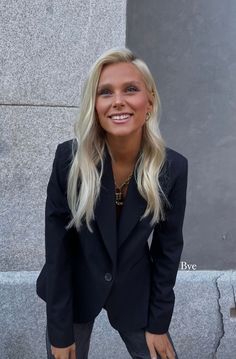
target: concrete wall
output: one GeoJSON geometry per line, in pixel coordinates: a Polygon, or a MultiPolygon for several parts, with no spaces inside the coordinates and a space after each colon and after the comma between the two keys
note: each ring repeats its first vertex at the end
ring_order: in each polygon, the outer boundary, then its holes
{"type": "Polygon", "coordinates": [[[236,193],[235,189],[236,167],[236,123],[235,119],[236,105],[236,2],[232,0],[149,0],[148,2],[140,0],[129,0],[127,10],[127,45],[146,60],[155,76],[160,94],[162,105],[161,129],[168,145],[185,154],[189,161],[188,197],[184,231],[185,244],[182,259],[192,264],[196,264],[198,269],[215,269],[220,270],[236,268],[235,252],[236,242],[236,193]]]}
{"type": "MultiPolygon", "coordinates": [[[[236,350],[235,331],[235,319],[230,317],[230,308],[234,307],[235,301],[232,290],[236,291],[236,272],[230,271],[223,272],[219,271],[199,271],[195,272],[179,271],[177,278],[177,283],[175,288],[176,298],[176,303],[169,331],[175,346],[179,359],[234,359],[236,350]]],[[[26,272],[0,272],[1,309],[0,314],[0,359],[46,359],[45,336],[45,304],[35,294],[35,282],[38,272],[26,272]]],[[[91,341],[89,359],[126,359],[130,357],[119,335],[109,324],[105,310],[96,319],[91,341]]]]}
{"type": "Polygon", "coordinates": [[[81,88],[89,67],[102,52],[113,46],[125,45],[126,0],[111,1],[83,1],[73,0],[68,2],[39,0],[15,2],[1,1],[0,6],[1,18],[0,25],[1,41],[0,45],[1,57],[0,102],[0,130],[1,136],[0,155],[0,201],[1,205],[0,230],[0,271],[39,270],[44,262],[44,209],[47,183],[56,146],[60,142],[72,137],[74,121],[78,113],[81,88]]]}

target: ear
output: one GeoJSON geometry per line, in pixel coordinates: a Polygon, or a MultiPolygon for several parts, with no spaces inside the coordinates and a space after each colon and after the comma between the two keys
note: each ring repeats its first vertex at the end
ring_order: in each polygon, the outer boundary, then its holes
{"type": "Polygon", "coordinates": [[[153,108],[153,104],[151,100],[149,98],[148,102],[147,109],[148,112],[152,112],[153,108]]]}

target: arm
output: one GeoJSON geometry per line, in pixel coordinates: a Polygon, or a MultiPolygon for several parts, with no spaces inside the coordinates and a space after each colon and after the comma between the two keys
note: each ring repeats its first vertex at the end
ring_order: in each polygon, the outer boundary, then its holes
{"type": "Polygon", "coordinates": [[[62,150],[62,144],[57,147],[51,176],[48,184],[45,215],[45,246],[46,256],[47,278],[46,293],[47,291],[47,321],[49,338],[52,345],[59,348],[70,346],[74,341],[73,326],[73,301],[72,288],[71,257],[71,251],[73,236],[73,229],[68,231],[64,227],[68,224],[70,213],[66,196],[66,182],[68,170],[68,166],[64,159],[66,154],[62,150]]]}
{"type": "Polygon", "coordinates": [[[183,237],[182,230],[186,204],[187,179],[188,173],[188,162],[186,158],[182,156],[177,161],[173,161],[171,170],[172,183],[168,198],[172,208],[167,209],[165,221],[158,223],[154,229],[152,242],[150,250],[152,261],[152,283],[149,310],[149,318],[146,330],[151,333],[156,334],[162,334],[167,333],[173,312],[175,298],[173,288],[175,283],[179,264],[183,247],[183,237]]]}

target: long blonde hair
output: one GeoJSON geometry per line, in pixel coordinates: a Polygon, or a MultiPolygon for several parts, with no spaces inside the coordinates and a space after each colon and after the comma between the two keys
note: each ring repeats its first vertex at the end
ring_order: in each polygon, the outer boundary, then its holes
{"type": "Polygon", "coordinates": [[[135,178],[138,190],[142,197],[146,200],[147,204],[146,210],[140,220],[152,213],[151,225],[156,223],[165,218],[164,205],[160,195],[164,195],[163,199],[169,203],[159,183],[159,174],[164,164],[166,156],[166,149],[165,142],[161,135],[159,128],[161,106],[159,97],[155,82],[147,66],[142,60],[138,58],[127,48],[114,48],[107,51],[101,56],[97,60],[93,65],[86,80],[81,100],[80,115],[74,126],[75,138],[73,157],[68,177],[67,194],[68,204],[72,214],[72,218],[67,227],[68,229],[74,225],[79,232],[83,220],[85,219],[88,228],[92,233],[91,221],[94,220],[94,210],[100,191],[104,163],[105,139],[104,132],[96,119],[95,104],[98,83],[102,69],[105,65],[123,62],[134,64],[141,74],[145,83],[149,99],[153,106],[151,116],[143,127],[142,148],[135,167],[136,173],[135,178]],[[100,171],[96,168],[100,162],[100,171]]]}

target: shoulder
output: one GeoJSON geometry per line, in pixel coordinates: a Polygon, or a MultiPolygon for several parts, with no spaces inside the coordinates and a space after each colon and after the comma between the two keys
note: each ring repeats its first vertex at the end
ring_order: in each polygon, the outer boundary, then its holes
{"type": "Polygon", "coordinates": [[[72,139],[58,144],[56,150],[53,163],[53,171],[54,175],[56,175],[58,179],[63,186],[65,186],[70,168],[72,163],[75,144],[77,142],[72,139]]]}
{"type": "Polygon", "coordinates": [[[77,143],[75,139],[71,139],[60,143],[59,143],[56,149],[55,157],[55,161],[59,166],[60,167],[68,168],[70,165],[73,159],[77,144],[76,146],[76,142],[77,143]]]}
{"type": "Polygon", "coordinates": [[[188,165],[188,160],[184,155],[169,147],[166,147],[166,161],[169,168],[172,172],[172,173],[174,172],[179,173],[187,169],[188,165]]]}
{"type": "Polygon", "coordinates": [[[169,147],[166,147],[166,157],[165,162],[161,171],[160,178],[160,182],[162,186],[162,189],[168,194],[172,187],[173,187],[177,180],[181,180],[181,181],[187,178],[188,168],[188,160],[184,155],[169,147]]]}
{"type": "Polygon", "coordinates": [[[69,140],[68,140],[58,144],[57,148],[57,152],[59,152],[61,156],[65,157],[63,158],[70,157],[73,153],[74,149],[76,145],[76,143],[75,139],[71,139],[69,140]]]}
{"type": "Polygon", "coordinates": [[[171,165],[175,167],[181,166],[185,166],[188,162],[187,156],[186,158],[183,154],[182,154],[169,147],[166,147],[166,161],[171,165]]]}

